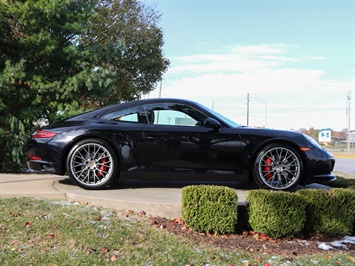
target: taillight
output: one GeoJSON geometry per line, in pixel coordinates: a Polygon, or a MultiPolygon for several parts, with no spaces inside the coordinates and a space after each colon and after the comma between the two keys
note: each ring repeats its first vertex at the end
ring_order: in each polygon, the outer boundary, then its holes
{"type": "Polygon", "coordinates": [[[29,159],[32,160],[38,161],[42,160],[40,157],[31,155],[30,157],[29,155],[29,159]]]}
{"type": "Polygon", "coordinates": [[[32,136],[32,138],[52,138],[58,134],[53,132],[47,131],[45,131],[40,129],[36,131],[32,136]]]}

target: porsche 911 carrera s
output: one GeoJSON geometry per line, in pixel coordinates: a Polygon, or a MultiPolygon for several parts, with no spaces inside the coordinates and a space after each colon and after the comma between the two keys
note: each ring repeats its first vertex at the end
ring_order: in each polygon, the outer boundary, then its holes
{"type": "Polygon", "coordinates": [[[277,190],[291,190],[296,186],[321,180],[330,181],[336,178],[332,172],[335,162],[334,157],[310,137],[300,133],[289,131],[249,128],[242,126],[195,102],[187,100],[157,98],[121,103],[81,114],[39,129],[34,133],[28,143],[28,167],[32,170],[60,175],[68,175],[73,182],[84,189],[101,189],[107,187],[117,178],[122,179],[182,180],[195,181],[227,181],[244,182],[253,181],[261,188],[277,190]]]}

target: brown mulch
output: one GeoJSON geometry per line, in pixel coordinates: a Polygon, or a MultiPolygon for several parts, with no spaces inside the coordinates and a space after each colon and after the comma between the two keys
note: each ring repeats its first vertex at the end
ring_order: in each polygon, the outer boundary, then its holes
{"type": "Polygon", "coordinates": [[[224,235],[215,235],[199,233],[195,232],[186,226],[182,220],[178,218],[174,219],[168,219],[160,217],[150,217],[150,222],[152,225],[167,231],[173,234],[187,238],[197,243],[206,243],[214,247],[218,248],[234,250],[243,250],[249,252],[258,252],[268,254],[291,256],[307,255],[325,253],[337,251],[355,251],[355,244],[347,243],[342,242],[343,247],[334,247],[333,245],[331,250],[325,250],[318,247],[322,243],[330,243],[334,241],[342,239],[342,237],[332,237],[324,235],[303,236],[295,237],[292,239],[275,239],[247,230],[237,229],[238,232],[234,234],[224,235]]]}

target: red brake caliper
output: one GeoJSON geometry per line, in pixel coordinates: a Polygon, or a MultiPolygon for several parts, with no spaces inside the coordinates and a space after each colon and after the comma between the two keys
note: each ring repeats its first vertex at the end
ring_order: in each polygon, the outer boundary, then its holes
{"type": "Polygon", "coordinates": [[[272,162],[272,160],[268,157],[265,161],[265,165],[263,167],[263,171],[267,173],[265,176],[267,180],[268,179],[272,178],[273,174],[270,172],[271,168],[271,166],[270,166],[272,162]]]}
{"type": "Polygon", "coordinates": [[[107,166],[105,166],[105,164],[107,161],[107,160],[105,157],[103,160],[102,158],[101,164],[102,164],[99,168],[100,172],[99,170],[98,174],[101,178],[103,175],[103,171],[106,171],[107,170],[107,166]]]}

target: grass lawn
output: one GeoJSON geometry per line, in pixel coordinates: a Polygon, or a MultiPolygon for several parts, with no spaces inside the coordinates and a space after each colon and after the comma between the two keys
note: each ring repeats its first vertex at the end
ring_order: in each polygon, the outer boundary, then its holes
{"type": "Polygon", "coordinates": [[[214,248],[206,244],[196,244],[180,236],[172,235],[165,230],[152,226],[146,216],[133,213],[129,211],[115,212],[107,209],[103,209],[62,201],[45,200],[33,198],[0,198],[0,265],[158,265],[297,265],[355,265],[354,252],[342,252],[295,257],[291,258],[271,254],[249,253],[237,250],[226,250],[214,248]]]}

